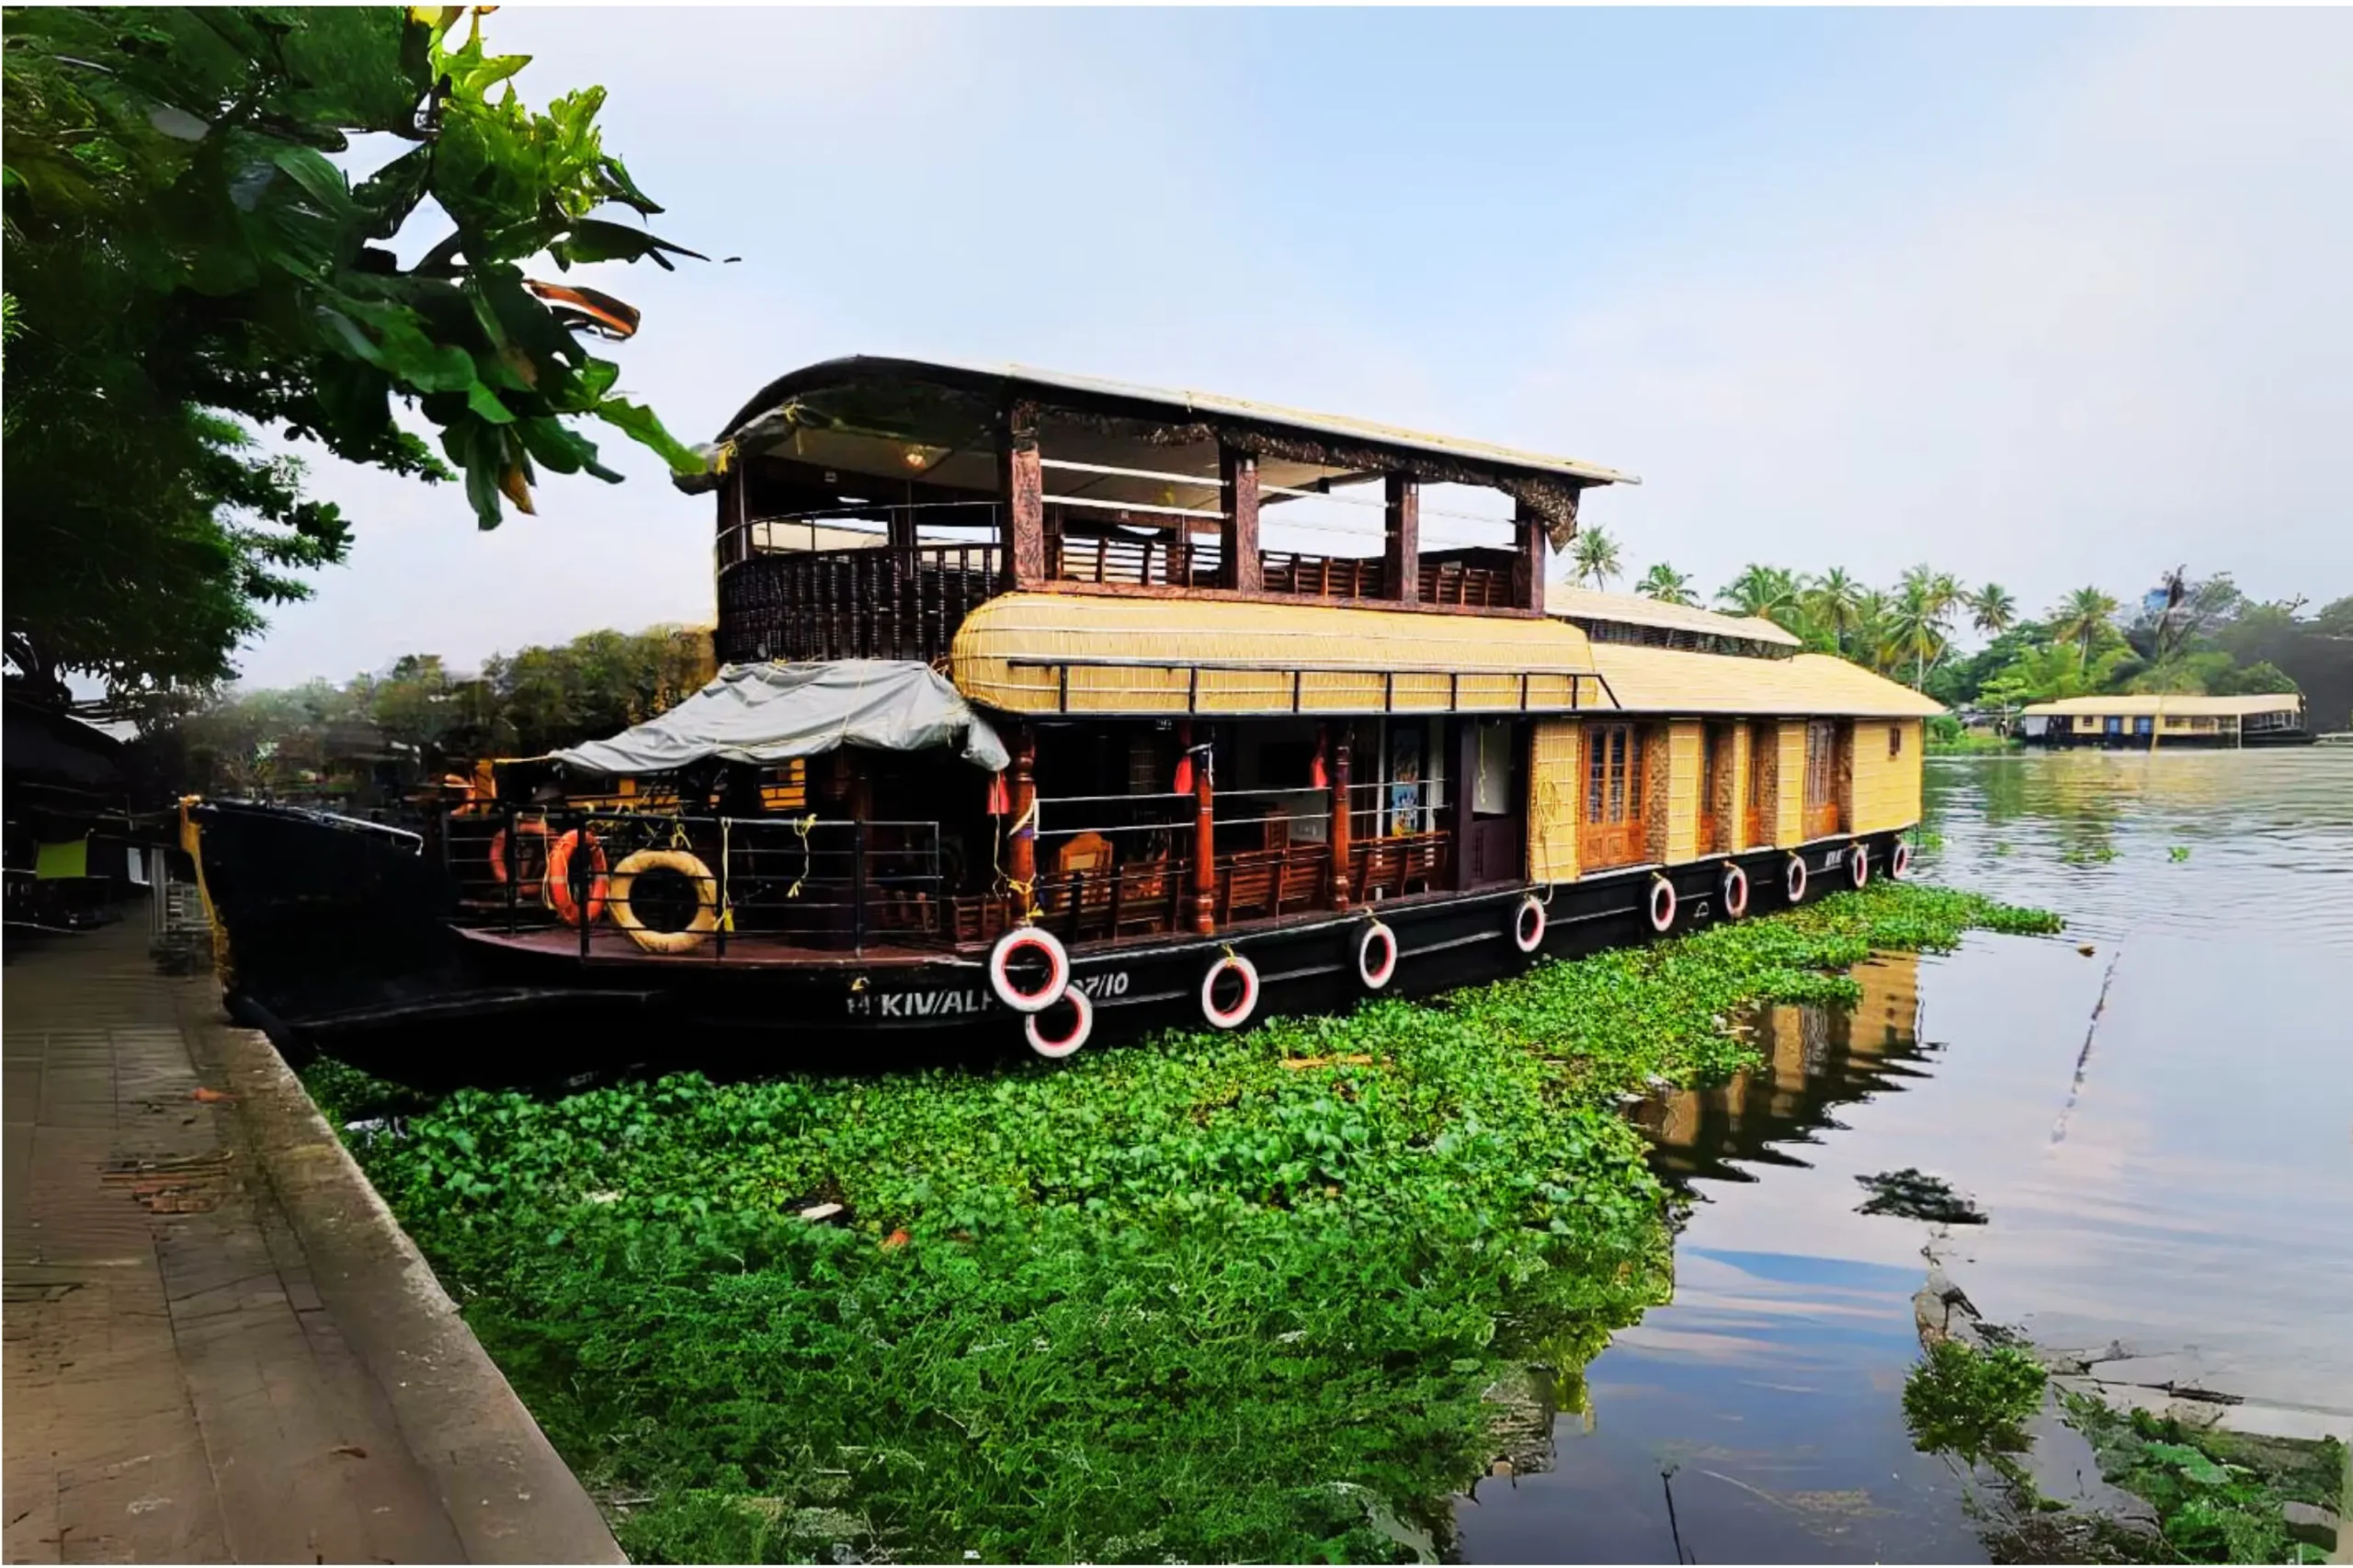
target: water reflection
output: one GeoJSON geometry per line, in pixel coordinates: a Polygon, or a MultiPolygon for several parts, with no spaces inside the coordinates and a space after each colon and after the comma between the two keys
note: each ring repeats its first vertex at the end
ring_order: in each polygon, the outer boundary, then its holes
{"type": "MultiPolygon", "coordinates": [[[[1723,1085],[1646,1103],[1634,1115],[1654,1142],[1654,1165],[1699,1204],[1677,1246],[1676,1299],[1620,1335],[1558,1398],[1552,1453],[1508,1478],[1489,1478],[1457,1516],[1465,1556],[1493,1562],[1984,1560],[1949,1467],[1911,1450],[1896,1400],[1916,1346],[1910,1307],[1926,1265],[1901,1259],[1911,1225],[1890,1228],[1899,1245],[1883,1259],[1808,1241],[1771,1247],[1739,1217],[1795,1172],[1811,1171],[1825,1137],[1843,1131],[1838,1111],[1899,1091],[1925,1077],[1932,1052],[1918,1039],[1919,960],[1907,956],[1876,960],[1855,971],[1863,994],[1852,1007],[1787,1006],[1763,1009],[1751,1023],[1767,1063],[1723,1085]]],[[[1842,1173],[1831,1186],[1851,1222],[1861,1191],[1842,1173]]]]}
{"type": "Polygon", "coordinates": [[[1699,1176],[1723,1181],[1755,1181],[1743,1165],[1804,1166],[1807,1160],[1777,1145],[1816,1143],[1820,1131],[1838,1129],[1834,1108],[1923,1075],[1916,1029],[1919,985],[1917,957],[1903,954],[1876,960],[1854,971],[1863,996],[1850,1008],[1782,1006],[1762,1009],[1749,1026],[1767,1063],[1711,1089],[1686,1091],[1637,1107],[1633,1119],[1654,1142],[1654,1165],[1663,1176],[1683,1183],[1699,1176]]]}
{"type": "Polygon", "coordinates": [[[1980,1309],[2052,1346],[2124,1343],[2141,1355],[2125,1371],[2243,1394],[2233,1415],[2282,1431],[2353,1430],[2353,1339],[2340,1331],[2353,1280],[2353,1080],[2342,995],[2353,936],[2353,748],[2261,753],[2074,754],[1930,763],[1931,876],[2067,914],[2063,940],[1974,937],[1947,958],[1873,961],[1856,1009],[1771,1009],[1756,1022],[1765,1063],[1728,1084],[1641,1108],[1658,1165],[1695,1199],[1677,1246],[1675,1295],[1586,1366],[1583,1400],[1561,1391],[1549,1472],[1490,1478],[1458,1512],[1461,1550],[1473,1561],[1983,1561],[1953,1471],[1911,1449],[1899,1396],[1918,1348],[1912,1305],[1931,1243],[1980,1309]],[[1944,1231],[1920,1221],[1860,1214],[1858,1178],[1905,1168],[1934,1175],[1982,1208],[1988,1223],[1944,1231]]]}

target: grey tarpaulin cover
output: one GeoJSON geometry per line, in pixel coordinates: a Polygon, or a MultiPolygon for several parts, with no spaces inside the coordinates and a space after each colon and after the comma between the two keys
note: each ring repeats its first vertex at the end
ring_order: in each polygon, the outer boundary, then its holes
{"type": "Polygon", "coordinates": [[[1006,769],[1010,757],[996,733],[947,679],[921,662],[844,659],[821,663],[774,663],[728,666],[704,688],[669,710],[617,736],[551,754],[564,764],[598,775],[630,775],[665,771],[706,759],[767,765],[824,754],[843,745],[909,752],[960,745],[964,759],[992,772],[1006,769]]]}

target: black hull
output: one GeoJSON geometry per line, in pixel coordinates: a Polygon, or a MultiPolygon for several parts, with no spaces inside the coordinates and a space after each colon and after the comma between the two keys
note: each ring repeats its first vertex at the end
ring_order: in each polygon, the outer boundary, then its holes
{"type": "MultiPolygon", "coordinates": [[[[313,815],[257,807],[203,807],[205,875],[233,954],[229,1006],[296,1054],[323,1050],[389,1077],[527,1082],[615,1065],[876,1066],[1021,1049],[1022,1020],[995,998],[977,956],[866,961],[846,952],[821,963],[597,963],[553,949],[522,949],[461,935],[437,867],[393,836],[313,815]]],[[[1546,937],[1535,955],[1520,953],[1512,937],[1514,916],[1531,890],[1518,884],[1422,898],[1203,937],[1182,934],[1074,950],[1072,983],[1094,1002],[1097,1045],[1171,1026],[1202,1027],[1201,987],[1211,967],[1230,949],[1256,965],[1264,989],[1253,1018],[1346,1008],[1370,994],[1357,974],[1357,941],[1374,916],[1396,934],[1400,961],[1382,995],[1419,997],[1520,971],[1538,957],[1570,957],[1651,939],[1650,887],[1663,875],[1677,890],[1676,932],[1721,920],[1721,858],[1666,869],[1634,868],[1535,891],[1547,906],[1546,937]]],[[[1847,858],[1860,842],[1873,875],[1884,875],[1895,835],[1830,838],[1803,847],[1812,898],[1851,884],[1847,858]]],[[[1733,856],[1750,878],[1750,915],[1785,908],[1783,849],[1733,856]]]]}
{"type": "Polygon", "coordinates": [[[2153,747],[2148,734],[2114,736],[2103,734],[2022,737],[2024,744],[2050,749],[2090,749],[2145,753],[2154,751],[2261,749],[2312,744],[2316,737],[2306,731],[2260,733],[2243,737],[2217,734],[2165,734],[2153,747]]]}

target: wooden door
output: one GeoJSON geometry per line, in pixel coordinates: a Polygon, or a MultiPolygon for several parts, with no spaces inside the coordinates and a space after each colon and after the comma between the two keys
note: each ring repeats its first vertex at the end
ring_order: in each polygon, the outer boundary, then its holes
{"type": "Polygon", "coordinates": [[[1776,789],[1779,768],[1779,729],[1774,723],[1751,723],[1748,772],[1744,795],[1745,829],[1744,843],[1748,847],[1768,846],[1777,841],[1777,804],[1776,789]]]}
{"type": "Polygon", "coordinates": [[[1728,813],[1736,807],[1729,782],[1733,756],[1733,738],[1731,725],[1711,722],[1703,725],[1698,811],[1697,851],[1703,855],[1721,853],[1729,849],[1728,813]]]}
{"type": "Polygon", "coordinates": [[[1526,793],[1520,786],[1521,758],[1526,749],[1526,725],[1507,721],[1481,721],[1464,726],[1469,733],[1466,753],[1468,842],[1464,846],[1467,886],[1521,881],[1526,873],[1522,813],[1526,793]]]}
{"type": "Polygon", "coordinates": [[[1839,777],[1839,725],[1833,722],[1818,721],[1808,723],[1806,739],[1803,832],[1808,840],[1834,835],[1842,830],[1839,777]]]}
{"type": "Polygon", "coordinates": [[[1580,846],[1580,867],[1585,871],[1642,862],[1644,857],[1643,734],[1640,727],[1628,723],[1588,723],[1586,727],[1585,799],[1580,846]]]}

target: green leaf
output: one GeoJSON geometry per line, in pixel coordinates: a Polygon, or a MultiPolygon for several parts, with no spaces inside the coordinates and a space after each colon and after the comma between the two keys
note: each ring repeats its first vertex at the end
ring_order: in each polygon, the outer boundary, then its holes
{"type": "Polygon", "coordinates": [[[689,475],[704,472],[703,459],[672,437],[651,409],[624,400],[608,398],[598,403],[592,412],[663,457],[676,474],[689,475]]]}
{"type": "Polygon", "coordinates": [[[574,223],[566,236],[548,247],[561,267],[611,260],[631,262],[649,257],[665,270],[676,270],[665,253],[705,260],[709,257],[662,239],[636,227],[590,218],[574,223]]]}

